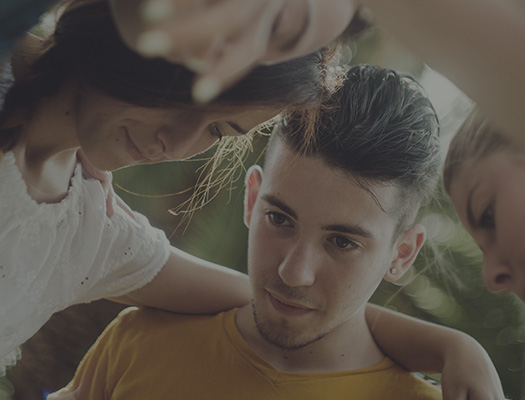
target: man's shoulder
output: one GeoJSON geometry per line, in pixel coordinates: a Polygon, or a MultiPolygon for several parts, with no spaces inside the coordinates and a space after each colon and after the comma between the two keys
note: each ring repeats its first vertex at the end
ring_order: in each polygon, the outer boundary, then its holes
{"type": "Polygon", "coordinates": [[[208,353],[215,347],[224,347],[227,340],[223,322],[226,315],[233,311],[211,315],[188,315],[147,308],[140,308],[132,307],[122,311],[107,329],[97,345],[99,349],[104,349],[111,352],[116,363],[125,364],[130,359],[133,364],[133,368],[140,370],[141,366],[149,360],[154,360],[158,363],[169,363],[176,358],[180,360],[189,360],[197,354],[208,353]]]}

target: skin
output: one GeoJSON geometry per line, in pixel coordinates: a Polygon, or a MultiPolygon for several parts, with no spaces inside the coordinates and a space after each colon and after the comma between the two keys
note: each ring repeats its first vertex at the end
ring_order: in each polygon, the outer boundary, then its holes
{"type": "MultiPolygon", "coordinates": [[[[369,192],[355,185],[346,174],[332,169],[319,159],[299,156],[282,145],[272,153],[271,161],[267,163],[264,180],[259,170],[253,168],[249,176],[245,220],[250,229],[249,238],[248,268],[252,285],[254,318],[250,305],[239,310],[237,321],[240,331],[249,344],[262,356],[279,369],[295,372],[319,372],[361,368],[379,363],[385,357],[373,340],[365,320],[365,307],[368,300],[384,277],[390,280],[397,280],[412,263],[424,240],[424,227],[416,225],[393,240],[396,217],[380,209],[369,192]],[[396,273],[391,272],[392,267],[397,269],[396,273]]],[[[398,190],[392,186],[372,184],[371,189],[386,210],[393,209],[398,190]]]]}
{"type": "Polygon", "coordinates": [[[514,292],[521,300],[525,301],[525,252],[523,248],[523,234],[525,227],[525,211],[522,206],[525,195],[523,184],[525,180],[525,155],[507,150],[499,150],[479,161],[467,160],[451,184],[450,195],[455,209],[461,221],[483,252],[483,277],[486,287],[493,292],[508,290],[514,292]]]}

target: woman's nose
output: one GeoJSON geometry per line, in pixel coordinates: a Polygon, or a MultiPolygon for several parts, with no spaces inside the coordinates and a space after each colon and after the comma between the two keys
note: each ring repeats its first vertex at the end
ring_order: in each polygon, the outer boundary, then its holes
{"type": "Polygon", "coordinates": [[[158,143],[159,147],[164,155],[169,159],[177,159],[178,153],[185,145],[184,144],[183,135],[177,138],[177,134],[172,128],[166,127],[161,127],[157,132],[156,138],[158,143]]]}
{"type": "Polygon", "coordinates": [[[501,255],[496,248],[484,249],[483,274],[484,283],[489,291],[494,292],[498,292],[504,290],[512,290],[513,282],[513,272],[511,266],[504,256],[501,255]]]}
{"type": "Polygon", "coordinates": [[[157,135],[157,140],[165,156],[169,159],[174,160],[178,160],[190,157],[207,149],[214,144],[216,140],[213,136],[207,133],[203,127],[197,127],[185,131],[166,127],[158,130],[157,135]]]}

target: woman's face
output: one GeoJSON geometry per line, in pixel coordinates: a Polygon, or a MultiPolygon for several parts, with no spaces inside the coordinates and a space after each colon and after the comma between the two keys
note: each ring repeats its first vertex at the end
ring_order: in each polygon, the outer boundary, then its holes
{"type": "Polygon", "coordinates": [[[76,124],[79,143],[89,161],[97,168],[103,170],[114,170],[131,165],[155,163],[164,161],[185,159],[204,151],[214,144],[222,136],[242,136],[253,128],[277,115],[280,110],[267,107],[254,108],[237,106],[223,107],[218,110],[214,109],[153,108],[138,107],[107,96],[87,87],[80,96],[77,107],[76,124]]]}
{"type": "Polygon", "coordinates": [[[484,257],[483,275],[485,284],[490,291],[511,290],[525,302],[525,155],[503,150],[499,150],[477,162],[466,162],[452,182],[450,189],[450,193],[454,207],[460,219],[481,249],[484,257]]]}

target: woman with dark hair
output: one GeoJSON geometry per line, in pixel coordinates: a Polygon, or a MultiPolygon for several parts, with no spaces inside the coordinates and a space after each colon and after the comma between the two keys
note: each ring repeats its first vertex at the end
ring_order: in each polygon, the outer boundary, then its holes
{"type": "Polygon", "coordinates": [[[12,58],[12,76],[9,67],[3,69],[5,95],[0,116],[0,306],[0,361],[0,376],[16,354],[6,356],[35,333],[52,314],[72,304],[108,297],[132,303],[194,313],[215,311],[246,303],[250,297],[245,275],[194,258],[170,246],[164,233],[151,227],[144,217],[112,203],[111,219],[107,214],[106,198],[116,196],[87,172],[109,171],[130,165],[185,159],[203,151],[222,139],[220,146],[235,144],[255,127],[277,115],[284,109],[316,107],[325,91],[324,76],[330,52],[320,52],[283,64],[257,68],[215,101],[205,106],[193,104],[191,96],[192,73],[184,68],[159,59],[145,59],[126,47],[117,35],[107,0],[71,0],[57,22],[55,33],[42,42],[31,40],[21,44],[12,58]],[[84,170],[76,157],[80,150],[83,155],[84,170]]]}

